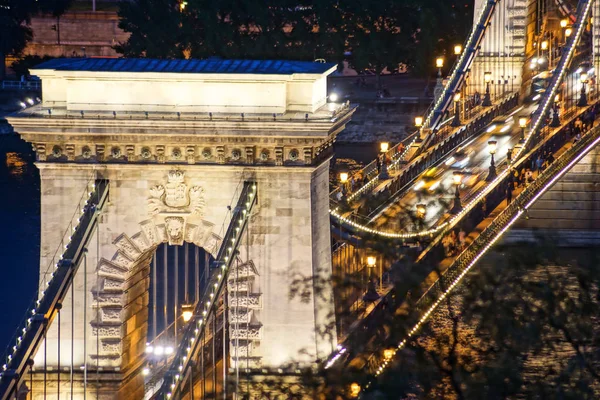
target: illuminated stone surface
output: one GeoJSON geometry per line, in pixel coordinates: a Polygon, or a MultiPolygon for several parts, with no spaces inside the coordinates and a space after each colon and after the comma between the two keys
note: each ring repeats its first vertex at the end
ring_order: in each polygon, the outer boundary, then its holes
{"type": "MultiPolygon", "coordinates": [[[[255,367],[276,369],[288,361],[308,365],[326,357],[336,345],[335,331],[326,337],[315,337],[315,331],[329,322],[334,309],[330,284],[331,268],[328,185],[329,153],[335,137],[344,127],[354,110],[346,105],[325,104],[325,79],[330,70],[319,74],[296,74],[278,76],[280,87],[299,85],[285,96],[272,96],[273,76],[228,74],[216,75],[72,71],[64,72],[36,71],[43,78],[44,103],[8,119],[18,133],[36,148],[41,179],[41,282],[92,174],[110,180],[110,202],[102,211],[99,228],[90,241],[85,270],[81,265],[74,281],[74,364],[100,368],[126,376],[143,356],[148,326],[148,268],[156,245],[166,242],[177,245],[190,241],[215,255],[220,243],[219,231],[228,212],[227,205],[237,202],[237,191],[244,179],[257,181],[258,202],[250,218],[248,240],[240,254],[242,282],[229,281],[239,296],[230,295],[230,307],[238,307],[234,321],[253,321],[231,331],[245,342],[237,358],[250,360],[255,367]],[[191,107],[178,116],[175,105],[180,97],[181,82],[192,80],[201,86],[204,79],[212,80],[210,93],[219,93],[214,107],[191,107]],[[322,292],[308,301],[289,297],[289,289],[297,279],[318,277],[322,292]],[[171,106],[146,118],[139,106],[140,101],[171,106]],[[218,112],[234,96],[245,115],[218,112]],[[117,100],[123,103],[116,116],[99,105],[117,100]],[[239,96],[249,89],[254,97],[239,96]],[[207,116],[207,109],[215,109],[213,116],[207,116]],[[83,117],[77,110],[85,109],[83,117]]],[[[73,305],[69,291],[61,313],[61,361],[71,359],[71,312],[73,305]]],[[[48,330],[48,365],[57,365],[57,322],[48,330]]],[[[138,393],[140,381],[133,378],[121,392],[138,393]]],[[[36,366],[41,364],[41,354],[36,355],[36,366]]]]}

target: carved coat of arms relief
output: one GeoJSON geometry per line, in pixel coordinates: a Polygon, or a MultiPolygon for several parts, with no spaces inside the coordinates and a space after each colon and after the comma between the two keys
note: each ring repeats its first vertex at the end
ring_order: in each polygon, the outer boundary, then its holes
{"type": "Polygon", "coordinates": [[[163,185],[159,185],[153,186],[150,190],[150,196],[148,199],[148,212],[151,217],[164,217],[165,229],[168,242],[172,245],[179,245],[183,244],[185,233],[185,228],[187,217],[192,215],[199,217],[203,217],[206,205],[204,195],[204,189],[199,186],[188,187],[185,181],[185,171],[173,170],[168,173],[167,182],[163,185]]]}

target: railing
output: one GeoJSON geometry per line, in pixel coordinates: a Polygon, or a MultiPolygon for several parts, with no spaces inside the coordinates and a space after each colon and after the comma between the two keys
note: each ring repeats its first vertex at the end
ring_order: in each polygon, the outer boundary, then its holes
{"type": "Polygon", "coordinates": [[[2,366],[3,370],[0,380],[0,400],[5,400],[13,398],[30,360],[35,354],[41,343],[45,338],[48,327],[52,322],[68,290],[72,284],[73,279],[84,256],[85,250],[95,228],[100,211],[107,199],[109,184],[107,180],[96,180],[92,192],[86,185],[86,191],[83,198],[86,198],[85,204],[82,208],[78,222],[72,229],[69,225],[68,231],[72,233],[67,244],[61,243],[62,254],[59,259],[54,256],[51,263],[52,272],[46,276],[47,287],[41,293],[35,307],[30,310],[31,315],[17,340],[12,352],[7,357],[7,363],[2,366]]]}
{"type": "MultiPolygon", "coordinates": [[[[440,146],[448,147],[445,144],[450,140],[460,136],[471,135],[488,123],[496,116],[515,106],[519,96],[515,93],[510,93],[509,95],[501,99],[499,103],[490,108],[477,106],[468,113],[465,118],[472,119],[465,125],[457,128],[447,124],[442,127],[431,145],[431,149],[419,157],[412,160],[408,165],[402,163],[405,153],[413,140],[417,138],[419,131],[415,132],[391,148],[386,154],[391,157],[391,162],[388,170],[401,169],[400,174],[392,179],[391,185],[396,185],[399,181],[412,174],[416,170],[410,170],[415,164],[420,163],[434,152],[438,152],[436,156],[441,158],[444,154],[439,153],[440,146]],[[401,146],[406,149],[401,152],[401,146]]],[[[368,182],[360,187],[355,191],[348,194],[346,201],[349,203],[359,200],[370,189],[380,182],[376,161],[373,161],[362,169],[354,174],[352,178],[356,179],[360,176],[367,178],[368,182]]],[[[341,191],[341,187],[336,187],[330,194],[330,198],[331,208],[336,208],[338,205],[336,198],[341,191]]],[[[417,176],[413,176],[409,181],[417,176]]],[[[394,198],[393,194],[390,198],[394,198]]]]}
{"type": "Polygon", "coordinates": [[[192,379],[193,371],[193,365],[192,361],[202,349],[202,339],[207,327],[207,322],[212,315],[216,314],[217,302],[225,287],[229,270],[236,257],[238,247],[241,242],[243,234],[248,223],[250,213],[256,202],[257,186],[255,182],[245,182],[237,203],[232,213],[231,219],[216,258],[212,265],[206,291],[196,306],[194,316],[187,326],[180,345],[177,350],[168,372],[169,376],[165,377],[160,393],[167,399],[180,396],[183,390],[182,383],[188,379],[192,379]]]}
{"type": "Polygon", "coordinates": [[[1,82],[1,86],[3,90],[34,90],[38,91],[41,90],[41,81],[10,81],[6,80],[1,82]]]}
{"type": "Polygon", "coordinates": [[[20,116],[34,118],[59,118],[91,120],[95,119],[110,120],[136,120],[195,121],[201,122],[212,121],[219,122],[230,121],[234,123],[244,122],[251,123],[279,122],[300,123],[331,123],[344,118],[353,112],[357,108],[348,102],[334,105],[331,109],[327,107],[318,110],[314,113],[293,112],[279,113],[271,113],[253,109],[246,112],[234,112],[234,110],[222,112],[202,112],[194,111],[206,106],[201,104],[181,106],[157,104],[91,103],[70,103],[67,111],[65,102],[57,102],[47,101],[40,105],[26,108],[20,112],[20,116]],[[136,106],[139,111],[118,111],[136,106]],[[94,107],[94,110],[87,110],[88,107],[94,107]]]}

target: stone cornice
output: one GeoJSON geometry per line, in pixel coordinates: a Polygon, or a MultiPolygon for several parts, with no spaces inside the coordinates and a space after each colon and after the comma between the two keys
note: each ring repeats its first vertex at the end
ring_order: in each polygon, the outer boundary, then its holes
{"type": "Polygon", "coordinates": [[[228,120],[224,119],[208,120],[173,119],[63,118],[17,115],[8,117],[16,132],[33,145],[38,161],[45,162],[168,164],[215,164],[296,166],[320,164],[326,158],[337,135],[343,129],[355,111],[355,107],[348,107],[337,113],[335,117],[328,120],[287,120],[283,118],[260,121],[252,120],[228,120]]]}

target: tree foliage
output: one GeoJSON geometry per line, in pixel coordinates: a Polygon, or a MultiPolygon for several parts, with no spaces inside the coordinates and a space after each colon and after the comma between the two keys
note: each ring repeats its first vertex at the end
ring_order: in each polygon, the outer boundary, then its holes
{"type": "Polygon", "coordinates": [[[402,66],[425,66],[418,57],[428,57],[438,48],[463,34],[454,25],[469,26],[464,20],[469,17],[470,7],[458,13],[454,0],[441,2],[433,0],[384,0],[378,1],[356,0],[228,0],[224,1],[194,0],[136,0],[121,3],[119,14],[121,19],[120,27],[131,35],[128,41],[117,46],[118,52],[130,57],[180,58],[184,57],[205,58],[214,56],[228,58],[281,59],[313,60],[320,58],[337,63],[347,58],[356,70],[380,73],[385,69],[395,72],[402,66]],[[447,39],[440,42],[440,35],[447,39]]]}
{"type": "Polygon", "coordinates": [[[0,71],[0,80],[3,80],[5,76],[5,60],[7,55],[19,55],[25,47],[27,43],[33,39],[33,33],[30,26],[31,17],[37,13],[49,13],[56,17],[58,17],[64,13],[71,4],[73,0],[0,0],[0,60],[2,64],[0,71]]]}

